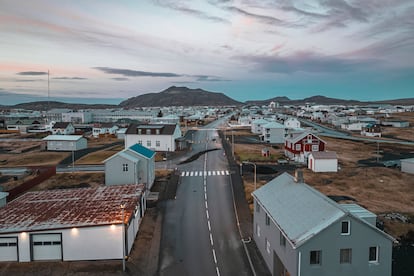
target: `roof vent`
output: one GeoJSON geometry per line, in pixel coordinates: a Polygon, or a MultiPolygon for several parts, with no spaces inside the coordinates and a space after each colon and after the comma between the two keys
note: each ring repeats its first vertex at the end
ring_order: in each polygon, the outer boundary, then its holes
{"type": "Polygon", "coordinates": [[[303,171],[301,169],[297,169],[295,172],[295,182],[298,183],[304,183],[303,171]]]}

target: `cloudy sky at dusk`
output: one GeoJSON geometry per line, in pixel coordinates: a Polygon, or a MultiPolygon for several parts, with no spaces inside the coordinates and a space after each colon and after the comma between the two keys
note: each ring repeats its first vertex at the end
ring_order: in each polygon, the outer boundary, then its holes
{"type": "Polygon", "coordinates": [[[278,1],[256,0],[151,0],[147,1],[71,0],[48,1],[44,0],[0,0],[0,105],[34,100],[38,96],[47,96],[47,71],[50,70],[50,97],[89,98],[84,102],[101,102],[108,98],[107,102],[117,103],[121,100],[144,93],[161,91],[172,85],[200,88],[225,94],[239,101],[285,96],[296,99],[317,95],[347,99],[374,100],[414,97],[414,0],[282,0],[278,1]]]}

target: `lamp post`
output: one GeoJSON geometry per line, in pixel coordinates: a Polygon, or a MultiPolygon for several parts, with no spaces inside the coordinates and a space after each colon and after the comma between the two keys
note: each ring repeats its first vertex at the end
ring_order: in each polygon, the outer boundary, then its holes
{"type": "Polygon", "coordinates": [[[125,213],[125,204],[121,204],[120,206],[122,211],[122,260],[123,270],[125,273],[125,225],[124,221],[125,213]]]}
{"type": "Polygon", "coordinates": [[[243,161],[242,164],[249,164],[254,166],[254,189],[255,191],[257,187],[256,184],[256,172],[257,172],[256,168],[256,164],[252,162],[248,161],[243,161]]]}

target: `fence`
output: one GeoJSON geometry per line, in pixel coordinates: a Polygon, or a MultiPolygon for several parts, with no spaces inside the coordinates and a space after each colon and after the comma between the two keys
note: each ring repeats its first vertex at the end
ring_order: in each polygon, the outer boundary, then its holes
{"type": "Polygon", "coordinates": [[[8,191],[6,191],[10,194],[7,196],[7,202],[8,202],[16,198],[21,194],[25,192],[44,181],[56,174],[56,167],[54,166],[52,167],[28,167],[33,171],[39,172],[38,173],[38,174],[35,178],[31,179],[12,189],[8,191]]]}

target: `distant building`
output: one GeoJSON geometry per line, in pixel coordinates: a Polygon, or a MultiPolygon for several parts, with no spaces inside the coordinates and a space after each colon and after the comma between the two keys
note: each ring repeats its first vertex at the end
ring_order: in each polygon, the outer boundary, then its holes
{"type": "Polygon", "coordinates": [[[53,135],[71,135],[75,133],[75,129],[72,123],[66,122],[57,122],[55,123],[54,123],[51,129],[53,135]]]}
{"type": "Polygon", "coordinates": [[[316,190],[304,183],[300,173],[295,177],[284,173],[253,192],[254,206],[254,232],[253,237],[272,275],[309,276],[346,276],[353,275],[376,276],[390,276],[392,261],[392,244],[394,239],[376,227],[376,215],[356,204],[338,204],[316,190]]]}
{"type": "Polygon", "coordinates": [[[92,133],[93,137],[97,138],[100,136],[113,135],[115,136],[119,128],[116,124],[112,123],[98,123],[100,124],[95,124],[92,130],[92,133]]]}
{"type": "Polygon", "coordinates": [[[279,123],[275,122],[269,122],[269,123],[262,125],[262,132],[261,137],[262,141],[267,142],[265,143],[270,143],[274,144],[279,143],[283,144],[285,140],[286,128],[285,126],[279,123]]]}
{"type": "Polygon", "coordinates": [[[146,208],[143,185],[120,185],[118,186],[102,186],[94,188],[68,189],[28,192],[19,197],[0,209],[0,261],[30,262],[35,261],[70,261],[93,260],[120,260],[127,256],[131,250],[146,208]],[[121,205],[125,206],[123,213],[121,205]],[[123,236],[123,227],[125,227],[125,233],[123,236]]]}
{"type": "Polygon", "coordinates": [[[262,134],[263,130],[263,126],[269,123],[269,121],[264,119],[256,119],[251,122],[251,132],[257,134],[262,134]]]}
{"type": "Polygon", "coordinates": [[[301,124],[299,120],[293,117],[288,117],[290,118],[287,118],[284,122],[285,127],[288,128],[293,129],[297,129],[301,127],[301,124]]]}
{"type": "Polygon", "coordinates": [[[325,150],[326,142],[321,139],[315,135],[308,132],[304,132],[300,133],[293,133],[287,136],[285,143],[285,149],[284,151],[286,156],[292,160],[299,162],[306,163],[308,157],[311,152],[320,152],[325,150]]]}
{"type": "Polygon", "coordinates": [[[125,134],[125,148],[129,148],[137,143],[155,151],[175,151],[177,147],[176,139],[182,137],[181,131],[179,125],[171,124],[143,124],[139,125],[135,124],[131,124],[128,128],[125,134]]]}
{"type": "Polygon", "coordinates": [[[378,124],[368,124],[367,126],[363,127],[361,131],[361,135],[371,137],[381,137],[381,126],[378,124]]]}
{"type": "Polygon", "coordinates": [[[75,151],[88,148],[87,147],[87,140],[83,137],[80,135],[50,135],[42,139],[47,142],[47,150],[52,151],[75,151]]]}

